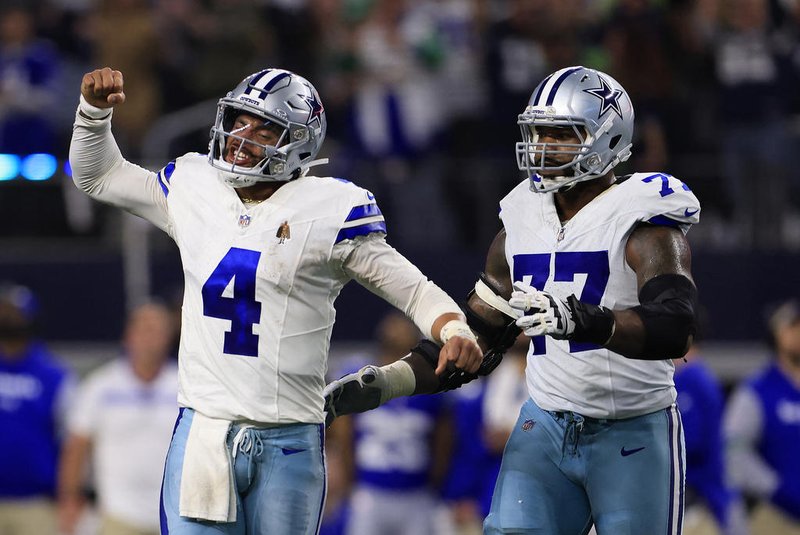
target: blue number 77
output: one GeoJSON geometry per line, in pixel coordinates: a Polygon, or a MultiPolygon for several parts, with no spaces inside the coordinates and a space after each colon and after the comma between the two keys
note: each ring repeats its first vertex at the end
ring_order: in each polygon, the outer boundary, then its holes
{"type": "MultiPolygon", "coordinates": [[[[590,304],[599,305],[608,283],[610,272],[607,251],[575,252],[564,251],[555,253],[553,282],[566,282],[573,281],[576,274],[586,274],[586,281],[578,299],[590,304]]],[[[514,264],[513,281],[521,281],[528,276],[532,278],[531,285],[540,290],[544,290],[545,285],[550,277],[550,270],[551,253],[538,253],[536,254],[523,254],[514,256],[514,264]]],[[[569,341],[570,352],[579,352],[599,348],[594,344],[569,341]]],[[[534,346],[534,354],[545,354],[545,343],[544,336],[532,338],[534,346]]]]}

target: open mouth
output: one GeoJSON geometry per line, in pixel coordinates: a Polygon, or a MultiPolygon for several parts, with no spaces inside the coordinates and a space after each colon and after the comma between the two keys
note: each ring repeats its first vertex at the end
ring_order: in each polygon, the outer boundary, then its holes
{"type": "Polygon", "coordinates": [[[259,160],[248,151],[234,146],[229,148],[226,154],[226,161],[236,166],[253,167],[259,160]]]}

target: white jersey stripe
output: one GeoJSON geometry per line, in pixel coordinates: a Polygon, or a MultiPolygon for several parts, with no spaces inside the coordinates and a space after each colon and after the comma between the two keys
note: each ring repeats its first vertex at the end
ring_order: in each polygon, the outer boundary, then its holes
{"type": "Polygon", "coordinates": [[[683,433],[680,415],[676,406],[672,405],[666,411],[669,422],[668,426],[669,432],[671,461],[670,476],[670,508],[669,535],[681,535],[683,526],[684,481],[683,476],[683,433]]]}
{"type": "Polygon", "coordinates": [[[355,220],[344,223],[341,228],[350,228],[368,224],[376,222],[380,222],[386,219],[381,215],[378,216],[368,217],[355,220]]]}

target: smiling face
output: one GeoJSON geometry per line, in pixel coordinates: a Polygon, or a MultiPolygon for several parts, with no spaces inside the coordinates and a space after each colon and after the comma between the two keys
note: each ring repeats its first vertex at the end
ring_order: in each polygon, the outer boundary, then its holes
{"type": "Polygon", "coordinates": [[[256,116],[246,113],[240,113],[235,120],[226,141],[224,158],[228,163],[244,167],[253,167],[266,157],[264,146],[278,146],[282,141],[283,128],[256,116]]]}

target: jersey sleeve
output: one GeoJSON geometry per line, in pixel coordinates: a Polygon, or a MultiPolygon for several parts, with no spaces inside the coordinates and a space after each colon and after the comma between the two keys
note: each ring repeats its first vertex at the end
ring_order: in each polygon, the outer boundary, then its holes
{"type": "Polygon", "coordinates": [[[414,265],[385,241],[382,236],[374,234],[366,238],[361,238],[351,242],[343,242],[334,246],[334,254],[343,258],[342,266],[347,276],[353,279],[406,314],[427,338],[431,337],[433,324],[440,315],[447,313],[461,314],[460,308],[447,294],[431,281],[414,265]]]}
{"type": "Polygon", "coordinates": [[[334,242],[337,244],[345,240],[351,240],[374,233],[386,235],[387,231],[386,223],[383,214],[378,206],[374,196],[368,191],[353,185],[357,190],[352,196],[350,209],[345,217],[334,242]]]}
{"type": "Polygon", "coordinates": [[[149,221],[159,228],[169,232],[169,220],[166,193],[161,182],[155,173],[134,164],[124,159],[111,131],[111,112],[106,111],[107,115],[95,118],[91,117],[98,109],[90,106],[82,99],[74,123],[69,155],[73,178],[77,187],[95,199],[126,210],[149,221]]]}
{"type": "Polygon", "coordinates": [[[701,207],[698,199],[687,185],[673,176],[663,173],[654,173],[648,174],[642,173],[633,175],[626,182],[632,193],[629,198],[631,205],[641,221],[649,224],[672,227],[679,229],[685,234],[693,224],[698,223],[701,207]]]}

